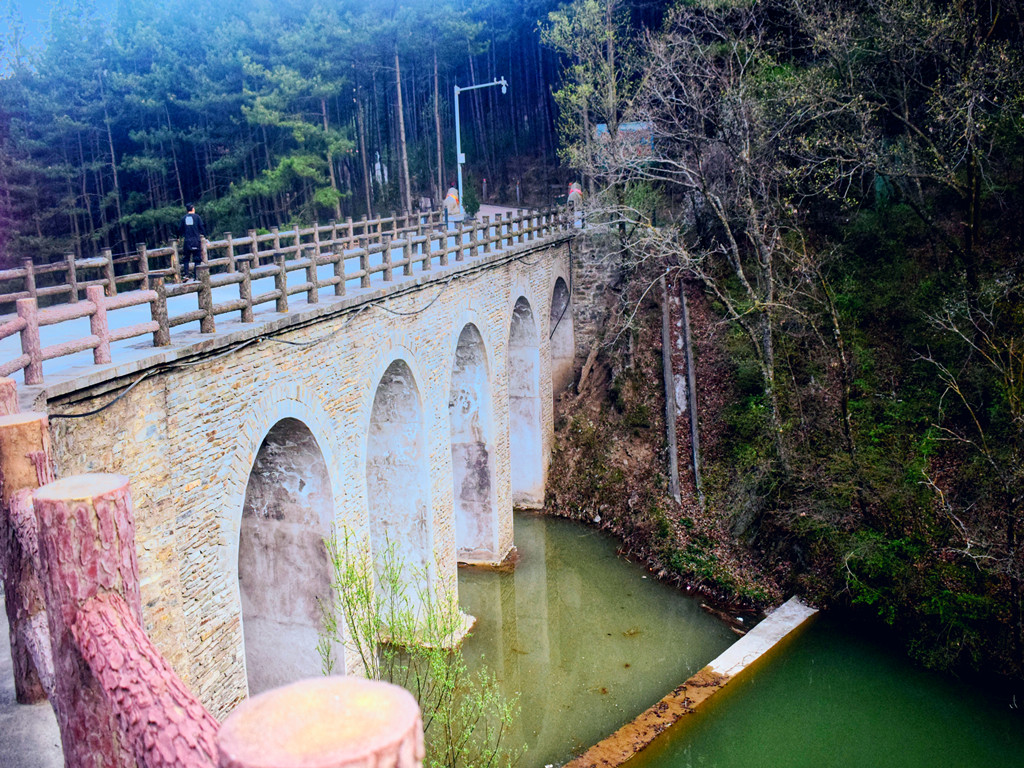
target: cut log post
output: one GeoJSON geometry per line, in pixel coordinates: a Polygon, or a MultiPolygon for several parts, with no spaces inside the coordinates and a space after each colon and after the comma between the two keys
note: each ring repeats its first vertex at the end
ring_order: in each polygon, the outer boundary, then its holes
{"type": "Polygon", "coordinates": [[[0,416],[16,414],[20,411],[18,400],[16,382],[12,379],[4,377],[0,377],[0,416]]]}
{"type": "Polygon", "coordinates": [[[19,703],[33,703],[47,699],[47,686],[52,688],[53,668],[42,590],[33,554],[38,548],[30,498],[19,498],[19,492],[34,490],[53,479],[47,415],[38,413],[16,413],[0,417],[0,573],[3,577],[13,666],[16,698],[19,703]]]}
{"type": "Polygon", "coordinates": [[[237,707],[223,724],[218,737],[219,768],[364,768],[368,766],[387,766],[391,768],[420,768],[424,755],[422,722],[416,701],[408,691],[392,684],[355,677],[332,677],[305,680],[252,697],[237,707]]]}
{"type": "Polygon", "coordinates": [[[92,598],[78,611],[72,630],[83,658],[104,693],[106,702],[119,724],[126,747],[131,750],[138,768],[215,768],[217,757],[216,735],[220,725],[187,688],[139,625],[124,599],[116,593],[105,593],[92,598]]]}
{"type": "Polygon", "coordinates": [[[38,524],[42,566],[41,581],[46,603],[56,676],[53,704],[61,734],[66,768],[136,768],[135,762],[122,739],[115,716],[105,702],[103,690],[80,653],[72,628],[84,603],[101,594],[115,593],[125,601],[134,620],[141,624],[141,604],[136,553],[134,511],[126,476],[108,474],[70,476],[37,489],[33,497],[38,524]]]}

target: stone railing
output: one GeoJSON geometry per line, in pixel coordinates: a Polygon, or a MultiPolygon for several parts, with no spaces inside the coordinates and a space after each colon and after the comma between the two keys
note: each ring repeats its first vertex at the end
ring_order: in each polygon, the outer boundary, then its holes
{"type": "Polygon", "coordinates": [[[215,333],[217,316],[237,312],[242,323],[253,323],[255,307],[272,302],[277,313],[289,312],[289,296],[303,293],[307,304],[320,303],[320,289],[332,289],[335,296],[345,296],[348,283],[357,281],[360,289],[393,282],[399,269],[404,277],[431,270],[436,261],[440,267],[545,237],[572,226],[563,209],[546,211],[520,211],[436,231],[433,215],[352,222],[292,231],[249,236],[205,243],[202,262],[197,267],[198,282],[181,283],[176,247],[152,250],[140,247],[137,272],[115,277],[114,262],[105,261],[106,277],[79,283],[73,258],[66,269],[68,302],[40,309],[31,266],[26,265],[25,280],[30,289],[0,295],[0,303],[14,301],[17,315],[0,316],[0,340],[20,333],[22,354],[0,362],[0,377],[23,370],[26,385],[43,383],[42,362],[92,349],[94,364],[112,363],[110,345],[114,342],[152,334],[154,347],[170,345],[172,328],[199,321],[201,333],[215,333]],[[41,343],[39,328],[85,317],[90,318],[90,335],[45,347],[41,343]],[[149,305],[150,320],[110,330],[106,315],[115,309],[149,305]],[[196,295],[196,309],[174,314],[168,312],[168,298],[196,295]],[[238,298],[215,303],[213,290],[237,285],[238,298]],[[253,295],[253,281],[273,277],[274,289],[253,295]],[[288,272],[304,271],[304,281],[289,285],[288,272]],[[118,294],[118,283],[137,283],[137,289],[118,294]],[[165,269],[153,269],[154,263],[167,257],[171,265],[165,269]],[[331,277],[320,277],[319,267],[330,266],[331,277]],[[84,285],[86,297],[82,301],[78,294],[84,285]]]}
{"type": "Polygon", "coordinates": [[[0,384],[0,472],[0,571],[3,575],[18,702],[27,703],[49,698],[56,714],[67,768],[295,768],[385,765],[401,768],[419,768],[423,758],[423,732],[418,707],[411,694],[395,686],[354,678],[334,677],[308,680],[264,693],[241,704],[221,726],[189,690],[142,630],[140,586],[136,553],[134,512],[128,478],[107,473],[53,479],[47,416],[39,413],[17,413],[13,381],[3,378],[0,384]]]}

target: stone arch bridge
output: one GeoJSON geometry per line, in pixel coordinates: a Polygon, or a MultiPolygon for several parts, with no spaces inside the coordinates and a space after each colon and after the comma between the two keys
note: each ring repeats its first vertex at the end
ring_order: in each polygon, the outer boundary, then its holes
{"type": "MultiPolygon", "coordinates": [[[[322,540],[334,527],[366,536],[376,551],[391,542],[403,560],[435,581],[454,579],[457,562],[499,564],[513,549],[512,506],[540,507],[549,466],[554,398],[572,379],[576,349],[589,348],[587,312],[578,309],[576,285],[590,290],[571,225],[549,226],[545,230],[502,241],[502,225],[455,237],[457,256],[431,263],[429,238],[417,265],[414,233],[384,241],[382,274],[393,251],[408,258],[404,276],[373,282],[364,259],[358,288],[200,333],[171,335],[171,344],[139,351],[126,360],[68,372],[21,389],[22,406],[49,413],[58,476],[96,471],[129,475],[137,510],[138,551],[145,629],[179,674],[215,715],[223,715],[247,694],[319,672],[317,599],[329,593],[330,572],[322,540]],[[100,408],[84,418],[64,418],[100,408]]],[[[93,292],[89,297],[96,306],[112,300],[93,292]]],[[[355,257],[341,245],[341,263],[355,257]]],[[[451,237],[436,247],[451,250],[451,237]]]]}

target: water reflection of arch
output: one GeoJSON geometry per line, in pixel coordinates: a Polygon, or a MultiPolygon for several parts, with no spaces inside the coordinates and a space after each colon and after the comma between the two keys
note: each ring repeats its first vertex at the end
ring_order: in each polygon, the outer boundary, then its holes
{"type": "Polygon", "coordinates": [[[509,322],[507,375],[509,406],[509,451],[511,486],[514,505],[539,509],[544,503],[544,465],[541,400],[540,393],[540,345],[539,326],[531,302],[521,293],[515,300],[509,322]]]}
{"type": "Polygon", "coordinates": [[[451,384],[449,389],[448,408],[451,443],[453,494],[457,556],[461,562],[495,562],[501,560],[499,533],[500,524],[495,483],[495,459],[492,393],[488,347],[476,323],[468,322],[461,327],[452,358],[451,384]]]}
{"type": "Polygon", "coordinates": [[[244,645],[243,657],[250,694],[321,672],[316,646],[320,615],[317,598],[329,598],[330,570],[322,540],[333,523],[340,488],[337,459],[331,437],[338,431],[318,400],[301,387],[269,388],[240,419],[242,425],[221,480],[225,493],[221,527],[226,541],[223,573],[234,581],[228,592],[239,615],[244,645]]]}
{"type": "Polygon", "coordinates": [[[571,385],[574,375],[575,338],[574,334],[573,311],[570,294],[566,280],[559,274],[552,287],[548,331],[552,376],[552,389],[555,397],[571,385]]]}

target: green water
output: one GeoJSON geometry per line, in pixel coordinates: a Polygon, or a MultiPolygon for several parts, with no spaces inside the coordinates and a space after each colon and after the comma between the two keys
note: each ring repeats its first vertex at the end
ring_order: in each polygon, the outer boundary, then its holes
{"type": "Polygon", "coordinates": [[[471,667],[483,657],[507,694],[520,693],[521,714],[511,738],[528,746],[521,768],[533,768],[563,761],[617,730],[713,659],[737,638],[726,626],[700,609],[698,602],[650,578],[643,569],[617,556],[615,541],[600,533],[568,521],[518,513],[515,520],[515,543],[521,558],[511,574],[462,568],[459,577],[460,605],[478,619],[465,649],[471,667]]]}
{"type": "Polygon", "coordinates": [[[969,681],[958,681],[917,669],[898,652],[864,638],[824,616],[793,642],[750,674],[731,683],[702,710],[684,720],[640,756],[629,763],[627,768],[795,768],[804,766],[818,768],[935,768],[940,766],[1000,768],[1006,766],[1024,766],[1024,702],[1017,698],[1017,710],[1011,695],[982,695],[969,681]]]}

